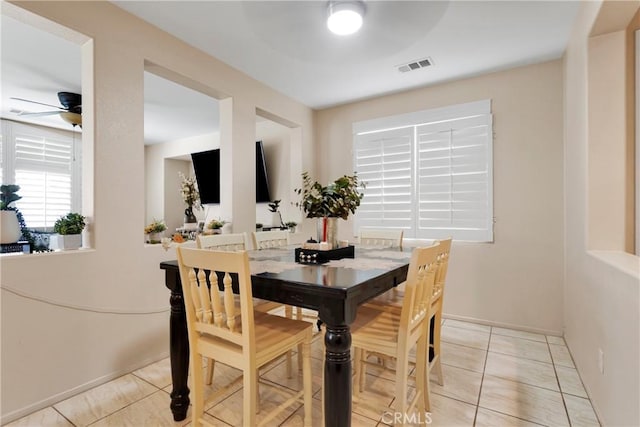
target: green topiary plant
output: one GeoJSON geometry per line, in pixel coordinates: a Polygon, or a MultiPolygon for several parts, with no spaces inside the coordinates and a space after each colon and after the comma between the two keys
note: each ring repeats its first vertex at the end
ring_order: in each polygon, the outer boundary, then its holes
{"type": "Polygon", "coordinates": [[[21,234],[22,234],[21,238],[29,242],[31,252],[45,252],[49,251],[47,246],[40,244],[36,244],[36,240],[31,231],[27,228],[26,223],[22,214],[15,206],[10,206],[10,204],[22,198],[22,197],[16,194],[20,189],[20,185],[10,184],[0,185],[0,211],[11,211],[15,212],[20,228],[21,234]]]}
{"type": "Polygon", "coordinates": [[[14,202],[21,199],[21,196],[15,194],[20,190],[20,186],[12,184],[7,185],[0,185],[0,210],[10,210],[9,205],[14,202]]]}
{"type": "Polygon", "coordinates": [[[356,172],[351,176],[344,175],[326,186],[323,186],[316,181],[312,181],[307,171],[302,174],[303,180],[303,184],[302,188],[294,190],[302,199],[294,205],[300,208],[307,214],[307,218],[328,217],[336,217],[346,220],[350,214],[355,212],[361,201],[364,195],[358,188],[365,188],[365,183],[359,180],[356,172]]]}
{"type": "Polygon", "coordinates": [[[86,225],[85,221],[85,217],[77,213],[69,213],[65,216],[61,217],[55,222],[54,227],[54,232],[61,235],[65,235],[80,234],[86,225]]]}

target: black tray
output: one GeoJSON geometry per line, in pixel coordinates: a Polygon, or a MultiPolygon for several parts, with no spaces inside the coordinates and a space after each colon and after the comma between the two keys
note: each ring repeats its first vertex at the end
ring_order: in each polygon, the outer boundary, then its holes
{"type": "Polygon", "coordinates": [[[354,258],[354,246],[349,246],[330,250],[321,250],[297,248],[295,250],[295,261],[304,264],[322,264],[332,260],[336,260],[346,258],[354,258]]]}

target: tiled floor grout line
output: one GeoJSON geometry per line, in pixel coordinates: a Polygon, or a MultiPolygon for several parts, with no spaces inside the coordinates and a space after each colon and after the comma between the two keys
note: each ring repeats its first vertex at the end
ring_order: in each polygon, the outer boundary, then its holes
{"type": "MultiPolygon", "coordinates": [[[[86,426],[89,427],[104,419],[125,409],[140,401],[145,399],[158,392],[163,390],[143,379],[132,373],[129,374],[132,375],[148,384],[152,385],[156,389],[151,393],[133,401],[118,409],[102,417],[98,418],[86,426]]],[[[126,374],[122,376],[130,375],[126,374]]]]}
{"type": "Polygon", "coordinates": [[[471,425],[475,426],[477,421],[478,412],[480,407],[480,401],[482,392],[482,388],[484,383],[484,379],[486,371],[486,367],[488,362],[489,352],[489,348],[490,346],[493,327],[490,327],[489,332],[489,338],[487,344],[487,348],[485,354],[485,359],[482,371],[482,375],[480,383],[475,411],[474,415],[473,424],[471,425]]]}
{"type": "Polygon", "coordinates": [[[50,407],[61,416],[71,424],[72,426],[77,427],[76,424],[75,424],[63,414],[52,405],[50,407]]]}
{"type": "Polygon", "coordinates": [[[570,427],[572,426],[572,422],[566,403],[563,390],[561,385],[556,367],[556,365],[550,345],[551,345],[546,338],[547,347],[551,357],[553,364],[553,368],[556,379],[562,400],[563,405],[568,422],[570,427]]]}

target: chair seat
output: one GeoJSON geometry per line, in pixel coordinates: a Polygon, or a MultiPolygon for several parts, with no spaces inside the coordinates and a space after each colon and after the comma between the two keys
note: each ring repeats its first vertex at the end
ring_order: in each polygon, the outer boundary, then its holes
{"type": "Polygon", "coordinates": [[[274,309],[279,308],[283,306],[283,304],[281,303],[255,298],[253,298],[253,302],[254,308],[255,311],[264,312],[268,312],[274,309]]]}
{"type": "Polygon", "coordinates": [[[404,292],[400,290],[394,288],[386,292],[371,300],[364,304],[365,307],[370,307],[380,309],[391,308],[400,311],[402,307],[404,295],[404,292]]]}
{"type": "MultiPolygon", "coordinates": [[[[308,335],[312,333],[313,324],[307,322],[259,312],[254,312],[254,330],[255,336],[260,338],[255,343],[256,362],[258,367],[265,363],[303,343],[308,335]]],[[[199,344],[206,354],[206,347],[213,346],[217,349],[215,359],[231,366],[238,366],[242,357],[242,346],[234,344],[224,339],[206,334],[201,336],[199,344]],[[226,351],[219,351],[222,346],[226,351]]],[[[238,315],[236,319],[237,325],[236,332],[239,337],[242,333],[241,319],[238,315]]],[[[206,329],[200,326],[200,332],[206,329]]]]}
{"type": "Polygon", "coordinates": [[[365,346],[370,348],[373,343],[380,352],[391,356],[395,356],[398,338],[398,334],[400,322],[400,311],[381,311],[374,307],[369,307],[365,305],[358,309],[357,316],[354,322],[351,326],[352,340],[352,346],[359,347],[365,346]]]}
{"type": "MultiPolygon", "coordinates": [[[[404,282],[398,286],[367,302],[363,305],[373,308],[379,309],[389,309],[393,311],[400,311],[402,307],[404,296],[404,282]]],[[[442,300],[442,289],[434,289],[434,292],[431,297],[431,304],[433,309],[436,309],[438,304],[441,304],[442,300]]]]}

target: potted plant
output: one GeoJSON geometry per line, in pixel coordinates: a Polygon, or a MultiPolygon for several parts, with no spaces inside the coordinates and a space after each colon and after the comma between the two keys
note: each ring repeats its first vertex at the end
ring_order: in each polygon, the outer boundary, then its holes
{"type": "Polygon", "coordinates": [[[269,210],[272,214],[271,226],[274,227],[281,227],[283,224],[281,214],[279,211],[279,205],[281,201],[282,200],[275,200],[269,203],[268,204],[269,210]]]}
{"type": "Polygon", "coordinates": [[[212,219],[207,225],[207,230],[212,230],[211,232],[214,234],[220,234],[221,232],[222,227],[224,226],[225,222],[224,220],[216,219],[212,219]]]}
{"type": "Polygon", "coordinates": [[[289,221],[285,223],[285,225],[289,230],[291,233],[295,233],[296,231],[297,222],[293,221],[289,221]]]}
{"type": "Polygon", "coordinates": [[[306,213],[306,218],[321,218],[317,225],[319,242],[327,242],[331,248],[337,248],[337,218],[347,220],[350,214],[355,212],[365,194],[358,190],[365,187],[365,183],[359,181],[356,172],[351,176],[345,175],[324,186],[310,179],[308,172],[304,172],[302,188],[293,190],[302,198],[296,205],[306,213]]]}
{"type": "Polygon", "coordinates": [[[166,225],[163,220],[158,220],[154,219],[151,223],[146,226],[144,230],[145,235],[148,235],[148,240],[147,238],[148,243],[155,244],[160,243],[163,236],[164,231],[167,229],[166,225]]]}
{"type": "Polygon", "coordinates": [[[0,185],[0,243],[5,244],[18,242],[22,234],[18,214],[17,208],[9,205],[22,198],[16,193],[21,188],[17,185],[0,185]]]}
{"type": "Polygon", "coordinates": [[[50,238],[50,245],[51,249],[58,249],[62,250],[77,249],[82,246],[82,239],[81,234],[86,224],[85,221],[85,217],[78,213],[68,213],[68,214],[57,219],[54,225],[54,230],[55,234],[50,238]]]}

